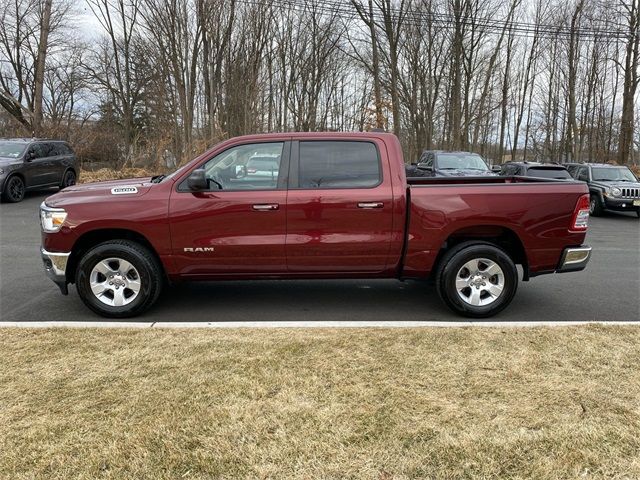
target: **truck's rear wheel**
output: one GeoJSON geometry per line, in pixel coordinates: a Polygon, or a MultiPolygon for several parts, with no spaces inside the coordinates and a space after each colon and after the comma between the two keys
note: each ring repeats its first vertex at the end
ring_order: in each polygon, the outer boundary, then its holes
{"type": "Polygon", "coordinates": [[[442,258],[436,277],[436,285],[439,296],[450,309],[459,314],[470,317],[482,318],[492,316],[504,309],[511,301],[516,292],[518,283],[518,276],[516,267],[513,261],[506,252],[494,245],[488,243],[466,242],[455,247],[442,258]]]}
{"type": "Polygon", "coordinates": [[[92,310],[102,316],[113,318],[124,318],[139,315],[153,305],[159,296],[163,283],[162,269],[154,255],[144,247],[134,242],[123,240],[115,240],[100,244],[89,250],[79,261],[76,272],[76,288],[83,302],[92,310]]]}

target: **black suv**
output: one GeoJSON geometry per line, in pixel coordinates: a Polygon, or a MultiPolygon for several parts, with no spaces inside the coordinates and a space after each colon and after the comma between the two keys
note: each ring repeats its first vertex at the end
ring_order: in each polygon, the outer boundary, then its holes
{"type": "Polygon", "coordinates": [[[509,162],[502,165],[500,172],[500,175],[505,176],[523,176],[554,179],[569,180],[573,180],[573,178],[564,166],[557,164],[543,164],[535,162],[509,162]]]}
{"type": "Polygon", "coordinates": [[[635,211],[640,219],[640,182],[629,168],[625,166],[602,164],[570,164],[567,168],[576,180],[588,182],[590,194],[590,215],[599,216],[604,210],[627,211],[635,211]]]}
{"type": "Polygon", "coordinates": [[[490,176],[495,175],[481,156],[475,153],[458,151],[431,151],[427,150],[422,153],[419,160],[411,172],[412,176],[434,177],[453,176],[490,176]]]}
{"type": "Polygon", "coordinates": [[[26,191],[57,186],[63,188],[75,184],[79,172],[77,159],[72,149],[66,142],[54,140],[36,139],[0,139],[0,194],[6,202],[20,202],[24,197],[26,191]]]}

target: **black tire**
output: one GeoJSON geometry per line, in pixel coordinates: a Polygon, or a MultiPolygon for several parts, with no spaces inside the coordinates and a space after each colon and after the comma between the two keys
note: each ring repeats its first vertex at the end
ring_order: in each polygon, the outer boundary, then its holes
{"type": "Polygon", "coordinates": [[[74,171],[70,169],[64,173],[64,175],[62,181],[60,185],[60,189],[64,189],[65,188],[76,184],[76,175],[74,171]]]}
{"type": "MultiPolygon", "coordinates": [[[[160,294],[164,284],[164,277],[162,267],[157,259],[148,249],[137,243],[126,240],[114,240],[97,245],[84,254],[78,264],[75,275],[76,290],[86,306],[99,315],[110,318],[125,318],[137,316],[151,307],[156,301],[160,294]],[[136,297],[125,305],[119,306],[108,305],[102,301],[92,292],[90,283],[91,273],[96,265],[106,259],[112,258],[121,259],[131,264],[139,274],[140,287],[136,297]]],[[[126,290],[123,286],[122,295],[126,290]]]]}
{"type": "Polygon", "coordinates": [[[25,184],[22,178],[18,175],[14,175],[8,178],[5,183],[3,195],[3,199],[7,202],[11,203],[15,203],[19,202],[23,200],[25,195],[25,184]]]}
{"type": "Polygon", "coordinates": [[[603,213],[604,208],[603,207],[602,203],[598,195],[594,194],[593,193],[590,197],[590,215],[595,216],[601,216],[603,213]]]}
{"type": "Polygon", "coordinates": [[[508,306],[516,293],[518,284],[518,274],[517,269],[513,261],[505,251],[493,244],[474,241],[472,242],[465,242],[456,246],[446,253],[441,260],[436,274],[435,281],[438,295],[447,306],[456,313],[464,316],[476,318],[483,318],[495,315],[508,306]],[[459,272],[466,263],[475,259],[487,259],[496,263],[503,272],[504,280],[504,286],[502,291],[491,304],[480,306],[471,305],[462,299],[456,288],[456,279],[459,272]]]}

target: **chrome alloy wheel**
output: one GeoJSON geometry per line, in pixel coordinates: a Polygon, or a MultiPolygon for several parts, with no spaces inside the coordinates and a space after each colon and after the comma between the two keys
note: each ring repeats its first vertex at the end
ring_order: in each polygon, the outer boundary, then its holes
{"type": "Polygon", "coordinates": [[[459,296],[465,303],[474,306],[483,306],[490,305],[499,298],[503,291],[505,286],[505,276],[503,271],[497,263],[491,260],[484,258],[477,258],[469,261],[461,267],[456,276],[456,289],[459,296]]]}
{"type": "Polygon", "coordinates": [[[120,258],[107,258],[97,263],[93,268],[90,274],[89,280],[91,289],[96,298],[101,302],[110,306],[123,306],[129,304],[138,296],[141,286],[140,276],[136,268],[129,262],[120,258]]]}

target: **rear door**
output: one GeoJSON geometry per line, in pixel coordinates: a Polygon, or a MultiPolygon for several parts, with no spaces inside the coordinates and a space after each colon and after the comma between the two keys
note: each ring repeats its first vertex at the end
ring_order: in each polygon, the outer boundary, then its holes
{"type": "Polygon", "coordinates": [[[64,173],[71,162],[71,158],[70,151],[63,142],[55,142],[51,144],[50,156],[55,177],[54,181],[61,184],[64,173]]]}
{"type": "Polygon", "coordinates": [[[190,191],[185,178],[172,193],[170,204],[170,227],[174,262],[177,272],[182,275],[253,275],[286,273],[285,243],[286,223],[286,174],[288,167],[290,142],[282,141],[237,144],[217,154],[200,165],[210,182],[210,189],[206,191],[190,191]],[[268,157],[273,164],[268,173],[250,173],[247,166],[254,158],[268,157]]]}
{"type": "Polygon", "coordinates": [[[290,184],[287,201],[287,226],[286,249],[288,270],[292,273],[343,273],[347,272],[370,274],[384,271],[388,263],[393,231],[393,196],[388,158],[384,142],[376,140],[303,140],[293,142],[290,184]]]}

